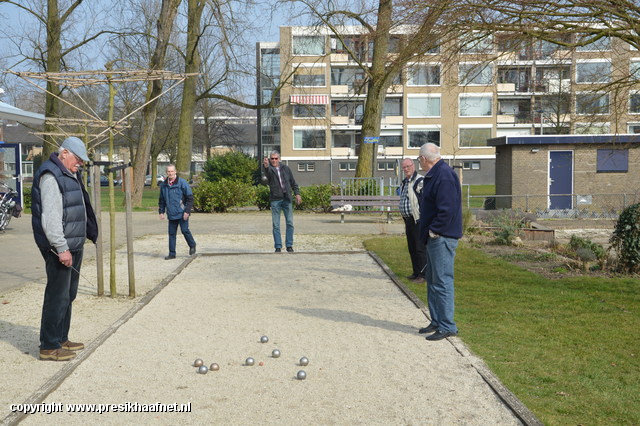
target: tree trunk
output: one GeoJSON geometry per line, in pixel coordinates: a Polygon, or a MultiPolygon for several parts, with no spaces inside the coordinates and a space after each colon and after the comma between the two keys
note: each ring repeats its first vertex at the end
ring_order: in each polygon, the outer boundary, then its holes
{"type": "MultiPolygon", "coordinates": [[[[47,39],[47,45],[46,72],[51,73],[60,72],[61,68],[62,54],[61,40],[60,39],[62,22],[59,15],[58,0],[48,0],[47,5],[47,19],[46,23],[47,39]]],[[[47,80],[47,91],[45,95],[45,116],[49,118],[56,118],[60,116],[60,102],[58,98],[61,94],[61,90],[58,84],[50,80],[47,80]]],[[[57,151],[58,145],[55,139],[50,133],[56,132],[57,128],[50,124],[45,123],[44,130],[45,133],[43,151],[43,160],[48,159],[51,153],[57,151]]]]}
{"type": "MultiPolygon", "coordinates": [[[[176,167],[179,176],[189,180],[191,167],[193,136],[194,114],[197,99],[196,88],[198,75],[188,76],[183,85],[182,106],[178,134],[178,143],[176,167]]],[[[198,41],[200,37],[201,18],[205,4],[204,0],[188,0],[188,22],[187,45],[185,60],[185,74],[198,73],[200,70],[200,64],[201,60],[198,49],[198,41]]]]}
{"type": "Polygon", "coordinates": [[[379,4],[377,25],[374,37],[374,48],[368,83],[367,96],[364,111],[362,129],[362,138],[355,175],[357,177],[374,177],[374,163],[377,158],[377,144],[364,143],[365,137],[379,136],[380,130],[382,106],[386,96],[386,89],[390,84],[392,78],[385,78],[388,49],[392,19],[392,0],[381,0],[379,4]]]}
{"type": "MultiPolygon", "coordinates": [[[[137,149],[133,166],[134,170],[132,201],[134,207],[141,207],[143,190],[147,167],[149,160],[157,110],[157,100],[154,100],[145,106],[143,110],[143,125],[139,145],[137,149]]],[[[164,66],[167,48],[180,0],[163,0],[160,15],[157,24],[158,36],[154,52],[149,67],[152,70],[161,70],[164,66]]],[[[149,85],[147,100],[155,98],[161,94],[163,85],[161,80],[153,80],[149,85]]]]}

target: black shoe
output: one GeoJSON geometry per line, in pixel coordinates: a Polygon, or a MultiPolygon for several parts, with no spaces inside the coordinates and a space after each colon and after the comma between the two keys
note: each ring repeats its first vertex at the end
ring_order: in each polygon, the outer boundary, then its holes
{"type": "Polygon", "coordinates": [[[421,275],[413,273],[415,274],[413,274],[409,276],[407,276],[407,279],[412,280],[413,280],[419,277],[421,275]]]}
{"type": "Polygon", "coordinates": [[[177,257],[174,255],[169,255],[167,256],[163,259],[168,260],[175,259],[177,257]]]}
{"type": "Polygon", "coordinates": [[[293,247],[287,247],[286,250],[288,252],[294,252],[294,251],[293,247]]]}
{"type": "Polygon", "coordinates": [[[189,255],[194,255],[196,252],[196,248],[195,244],[192,248],[191,246],[189,250],[189,255]]]}
{"type": "Polygon", "coordinates": [[[436,331],[435,333],[424,338],[427,340],[432,341],[436,341],[444,339],[450,337],[456,336],[459,334],[456,332],[444,332],[436,331]]]}
{"type": "Polygon", "coordinates": [[[281,248],[276,248],[275,251],[276,253],[280,253],[281,252],[281,248]]]}
{"type": "Polygon", "coordinates": [[[419,331],[420,334],[431,333],[437,331],[438,327],[432,324],[431,324],[424,328],[420,328],[419,331]]]}

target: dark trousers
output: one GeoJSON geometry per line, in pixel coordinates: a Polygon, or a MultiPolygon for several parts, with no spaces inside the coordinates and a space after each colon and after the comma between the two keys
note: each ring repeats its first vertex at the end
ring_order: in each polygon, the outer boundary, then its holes
{"type": "Polygon", "coordinates": [[[426,263],[426,254],[425,245],[421,243],[419,232],[419,226],[412,217],[403,217],[405,224],[405,230],[408,248],[411,259],[413,271],[413,275],[422,275],[421,271],[424,267],[426,263]]]}
{"type": "Polygon", "coordinates": [[[175,256],[176,254],[176,241],[177,229],[180,225],[180,229],[189,247],[191,248],[196,246],[196,243],[189,228],[189,221],[181,218],[177,220],[168,220],[169,246],[169,254],[175,256]]]}
{"type": "Polygon", "coordinates": [[[47,277],[42,313],[40,333],[40,349],[57,349],[68,340],[72,311],[72,303],[75,299],[77,294],[79,281],[79,273],[83,258],[83,250],[71,251],[73,268],[64,266],[60,261],[58,255],[50,251],[41,249],[41,253],[45,261],[45,266],[47,277]]]}

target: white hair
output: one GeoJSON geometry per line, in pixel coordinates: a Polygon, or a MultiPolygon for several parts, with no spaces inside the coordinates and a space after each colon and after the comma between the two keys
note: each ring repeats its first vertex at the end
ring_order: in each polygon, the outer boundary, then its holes
{"type": "Polygon", "coordinates": [[[441,158],[440,150],[439,146],[433,143],[429,142],[422,145],[420,149],[420,155],[430,162],[435,162],[441,158]]]}

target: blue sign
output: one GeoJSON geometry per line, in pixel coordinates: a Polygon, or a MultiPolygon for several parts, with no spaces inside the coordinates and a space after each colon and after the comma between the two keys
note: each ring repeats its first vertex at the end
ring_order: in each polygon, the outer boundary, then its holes
{"type": "Polygon", "coordinates": [[[373,143],[371,144],[379,143],[380,136],[376,136],[374,137],[364,137],[364,138],[363,142],[366,143],[373,143]]]}

